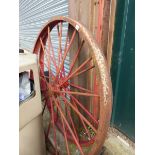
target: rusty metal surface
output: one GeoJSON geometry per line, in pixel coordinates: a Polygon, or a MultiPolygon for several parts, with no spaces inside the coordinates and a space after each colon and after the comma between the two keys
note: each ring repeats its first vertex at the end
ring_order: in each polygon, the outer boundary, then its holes
{"type": "MultiPolygon", "coordinates": [[[[107,63],[105,57],[102,52],[98,45],[89,31],[82,25],[78,22],[70,18],[61,16],[59,17],[55,17],[46,24],[43,28],[38,36],[38,38],[44,34],[46,37],[47,32],[45,31],[49,25],[51,29],[53,27],[60,21],[65,21],[71,24],[79,33],[79,34],[83,40],[84,40],[88,43],[92,57],[94,61],[94,63],[97,69],[98,76],[97,77],[98,82],[99,80],[100,88],[100,112],[99,125],[97,131],[96,138],[95,136],[95,141],[92,147],[91,148],[91,152],[90,150],[89,155],[97,155],[99,152],[105,140],[107,133],[108,128],[110,123],[111,112],[112,106],[112,93],[111,80],[108,69],[107,63]]],[[[36,53],[38,53],[41,45],[40,46],[39,39],[37,39],[35,44],[33,52],[36,53]]],[[[48,38],[43,38],[43,40],[46,40],[48,38]]]]}

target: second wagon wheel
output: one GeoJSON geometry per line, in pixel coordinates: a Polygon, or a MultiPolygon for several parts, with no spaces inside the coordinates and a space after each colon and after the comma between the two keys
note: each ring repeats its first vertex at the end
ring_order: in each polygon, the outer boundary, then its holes
{"type": "Polygon", "coordinates": [[[46,133],[47,138],[51,132],[51,142],[55,149],[55,154],[77,154],[86,155],[84,154],[94,155],[98,154],[105,140],[110,121],[112,102],[112,98],[111,83],[106,61],[100,49],[91,35],[86,28],[76,21],[66,17],[55,17],[45,25],[38,36],[34,48],[33,52],[37,54],[39,59],[40,71],[41,92],[45,100],[45,108],[47,108],[50,114],[50,120],[48,129],[46,133]],[[62,148],[62,144],[64,144],[65,148],[62,148]]]}

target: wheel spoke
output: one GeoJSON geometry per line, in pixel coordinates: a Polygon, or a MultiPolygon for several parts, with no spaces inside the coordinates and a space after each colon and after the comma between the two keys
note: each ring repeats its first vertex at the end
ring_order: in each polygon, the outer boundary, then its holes
{"type": "MultiPolygon", "coordinates": [[[[68,29],[67,28],[67,33],[65,45],[64,52],[65,52],[67,48],[67,44],[69,39],[68,33],[68,29]]],[[[65,78],[65,69],[63,64],[63,74],[65,78]]]]}
{"type": "Polygon", "coordinates": [[[48,51],[47,49],[48,53],[49,57],[48,55],[49,59],[48,63],[49,71],[49,79],[50,81],[51,71],[51,63],[50,50],[51,49],[50,45],[49,41],[50,43],[49,37],[50,33],[48,31],[48,51]]]}
{"type": "Polygon", "coordinates": [[[81,64],[77,69],[66,78],[60,86],[61,86],[65,83],[71,78],[73,78],[71,77],[75,74],[89,62],[93,59],[91,58],[89,58],[81,64]]]}
{"type": "Polygon", "coordinates": [[[47,56],[51,58],[49,59],[51,59],[53,63],[56,70],[57,69],[57,65],[55,64],[54,63],[54,61],[53,56],[50,55],[46,53],[47,56]]]}
{"type": "Polygon", "coordinates": [[[82,103],[81,103],[72,95],[70,95],[73,100],[81,107],[81,109],[85,110],[84,111],[94,122],[95,123],[98,125],[98,122],[88,110],[84,107],[82,103]]]}
{"type": "Polygon", "coordinates": [[[60,60],[62,56],[62,49],[61,45],[62,39],[62,22],[60,22],[60,29],[58,24],[57,26],[57,29],[59,42],[58,56],[58,65],[60,65],[60,60]]]}
{"type": "Polygon", "coordinates": [[[99,97],[99,95],[90,93],[77,92],[71,91],[63,91],[52,89],[53,92],[62,93],[72,94],[77,95],[86,96],[95,97],[99,97]]]}
{"type": "Polygon", "coordinates": [[[84,73],[94,68],[96,66],[92,65],[94,66],[91,66],[79,72],[72,76],[72,78],[76,76],[78,76],[83,73],[84,73]]]}
{"type": "MultiPolygon", "coordinates": [[[[90,133],[89,132],[85,124],[85,123],[81,117],[79,115],[80,121],[82,122],[82,126],[83,125],[86,132],[89,138],[90,140],[91,138],[90,133]]],[[[77,110],[79,111],[79,110],[73,99],[72,100],[74,105],[77,110]]]]}
{"type": "MultiPolygon", "coordinates": [[[[44,65],[47,69],[48,71],[49,69],[46,63],[44,63],[44,65]]],[[[54,77],[53,73],[51,71],[51,76],[54,77]]],[[[51,78],[46,76],[44,76],[49,79],[51,78]]]]}
{"type": "Polygon", "coordinates": [[[93,126],[81,113],[68,101],[64,95],[61,95],[62,99],[66,101],[65,103],[67,103],[77,114],[78,115],[94,130],[95,133],[97,133],[97,131],[93,126]]]}
{"type": "Polygon", "coordinates": [[[84,154],[80,145],[78,141],[77,141],[75,136],[69,124],[68,123],[68,122],[65,117],[65,116],[61,108],[58,104],[55,97],[53,95],[53,99],[55,103],[55,104],[57,107],[59,111],[62,118],[66,124],[66,125],[72,136],[76,144],[82,155],[84,155],[84,154]]]}
{"type": "Polygon", "coordinates": [[[56,59],[55,61],[54,51],[51,41],[50,31],[50,27],[48,27],[48,40],[49,48],[52,49],[52,54],[51,56],[49,52],[49,56],[50,56],[52,61],[54,65],[56,70],[57,70],[56,59]]]}
{"type": "Polygon", "coordinates": [[[61,41],[59,29],[59,23],[57,26],[58,37],[59,41],[58,56],[58,67],[60,64],[60,56],[61,44],[60,46],[61,41]]]}
{"type": "MultiPolygon", "coordinates": [[[[51,61],[47,58],[47,57],[45,49],[45,47],[41,38],[40,37],[40,41],[42,49],[48,63],[51,61]]],[[[50,71],[50,68],[49,69],[50,71]]]]}
{"type": "Polygon", "coordinates": [[[75,29],[71,38],[71,40],[68,47],[67,48],[65,52],[64,50],[64,55],[61,63],[58,69],[56,76],[57,79],[58,77],[58,76],[63,67],[65,59],[66,59],[67,54],[70,49],[71,46],[76,34],[76,30],[75,29]]]}
{"type": "MultiPolygon", "coordinates": [[[[60,49],[61,47],[60,54],[60,62],[62,62],[62,49],[61,45],[62,41],[62,30],[63,22],[61,22],[60,25],[60,49]]],[[[63,65],[61,74],[61,78],[63,75],[65,78],[65,74],[64,63],[63,65]]]]}
{"type": "MultiPolygon", "coordinates": [[[[44,54],[48,63],[48,67],[44,61],[44,64],[47,68],[49,72],[50,73],[51,72],[53,78],[54,76],[51,71],[50,64],[50,60],[47,58],[47,54],[44,47],[41,37],[40,40],[43,51],[44,54]]],[[[42,61],[42,60],[41,59],[41,61],[42,61]]],[[[49,74],[49,75],[50,75],[50,74],[49,74]]]]}
{"type": "Polygon", "coordinates": [[[75,56],[70,67],[70,70],[68,74],[70,74],[71,73],[76,61],[81,50],[83,46],[84,42],[84,40],[83,40],[78,50],[77,51],[75,56]]]}
{"type": "Polygon", "coordinates": [[[87,89],[77,85],[72,83],[69,83],[70,86],[78,89],[84,91],[91,93],[93,93],[93,92],[87,89]]]}
{"type": "Polygon", "coordinates": [[[67,34],[65,44],[64,53],[66,51],[68,42],[69,40],[68,29],[67,30],[67,34]]]}
{"type": "MultiPolygon", "coordinates": [[[[75,135],[78,141],[79,141],[78,135],[74,124],[73,120],[71,116],[70,111],[67,106],[65,107],[67,107],[67,111],[69,118],[71,122],[71,124],[73,128],[75,135]]],[[[64,102],[66,102],[65,100],[64,102]]],[[[68,104],[64,104],[66,105],[68,104]]]]}
{"type": "Polygon", "coordinates": [[[40,68],[40,79],[42,80],[41,83],[41,89],[46,90],[47,88],[48,82],[45,77],[44,73],[41,67],[40,68]],[[43,83],[43,81],[44,81],[44,82],[43,83]]]}

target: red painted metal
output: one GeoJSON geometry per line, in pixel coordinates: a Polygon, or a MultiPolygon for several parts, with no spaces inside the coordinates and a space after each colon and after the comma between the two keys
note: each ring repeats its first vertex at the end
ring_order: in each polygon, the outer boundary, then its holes
{"type": "MultiPolygon", "coordinates": [[[[85,148],[86,147],[90,145],[93,144],[94,140],[94,137],[91,137],[89,132],[85,124],[85,123],[81,117],[80,115],[79,117],[78,117],[84,128],[89,138],[89,143],[86,139],[86,141],[82,140],[79,141],[81,145],[82,144],[85,148]]],[[[75,99],[77,99],[73,97],[75,96],[70,96],[74,107],[77,109],[78,112],[79,110],[74,100],[75,99]]],[[[69,136],[67,136],[70,141],[74,142],[72,138],[68,135],[69,136]]],[[[89,114],[87,115],[92,115],[88,112],[89,114]]],[[[80,102],[78,103],[82,105],[80,102]]]]}
{"type": "Polygon", "coordinates": [[[64,137],[67,154],[71,154],[69,144],[74,143],[80,152],[82,154],[86,154],[83,148],[83,146],[92,148],[88,152],[89,155],[94,155],[98,154],[99,150],[102,146],[103,142],[105,139],[107,131],[109,125],[111,110],[111,85],[108,71],[106,61],[102,54],[99,48],[91,35],[81,24],[67,17],[55,17],[55,19],[51,20],[44,26],[39,35],[35,44],[34,49],[34,53],[38,54],[39,58],[40,68],[40,78],[42,95],[44,96],[45,100],[44,110],[47,106],[51,116],[51,124],[48,129],[47,133],[53,131],[53,136],[55,149],[57,154],[62,150],[58,150],[57,138],[57,129],[64,137]],[[91,90],[90,87],[84,88],[86,87],[79,83],[75,83],[74,78],[79,78],[81,74],[85,75],[89,75],[90,71],[94,72],[100,81],[100,85],[96,86],[96,82],[94,82],[94,85],[91,90]],[[69,74],[65,72],[64,63],[67,56],[70,56],[70,52],[75,48],[71,48],[73,43],[78,35],[82,39],[81,43],[76,50],[75,54],[70,62],[69,74]],[[85,60],[79,65],[76,64],[82,51],[82,47],[86,44],[90,49],[90,57],[85,60]],[[51,37],[51,30],[56,26],[58,35],[58,52],[53,47],[51,37]],[[65,45],[64,51],[62,48],[62,40],[63,22],[68,22],[68,27],[65,45]],[[81,125],[82,132],[84,130],[86,137],[80,137],[80,133],[77,125],[81,125]],[[51,65],[51,61],[54,66],[56,71],[56,75],[52,72],[51,65]],[[56,51],[58,54],[58,60],[57,62],[54,54],[56,51]],[[70,38],[69,35],[70,27],[72,27],[72,35],[70,38]],[[77,118],[80,123],[78,124],[74,118],[74,114],[77,118]],[[91,107],[86,106],[86,100],[91,107]],[[90,129],[92,130],[94,135],[91,135],[90,129]],[[45,76],[45,71],[49,73],[45,76]],[[51,126],[54,130],[49,130],[51,126]],[[86,99],[82,102],[81,99],[86,99]]]}
{"type": "Polygon", "coordinates": [[[73,77],[78,76],[81,74],[86,72],[95,67],[94,64],[93,66],[89,66],[89,67],[75,74],[73,77]]]}
{"type": "Polygon", "coordinates": [[[53,97],[53,101],[54,99],[55,104],[59,110],[59,111],[61,114],[61,116],[64,121],[72,136],[74,140],[77,145],[77,146],[80,151],[82,155],[84,155],[84,154],[80,145],[76,138],[76,137],[73,132],[69,124],[68,125],[68,121],[67,121],[63,112],[61,108],[58,104],[55,97],[53,97]]]}
{"type": "Polygon", "coordinates": [[[89,58],[81,64],[78,68],[65,79],[60,85],[60,87],[65,83],[71,78],[73,77],[71,76],[73,76],[82,68],[93,59],[91,58],[89,58]]]}
{"type": "MultiPolygon", "coordinates": [[[[90,135],[90,134],[85,124],[85,123],[81,117],[79,115],[80,121],[82,122],[82,126],[83,125],[85,130],[88,135],[88,136],[91,140],[90,135]]],[[[72,102],[73,100],[73,104],[78,111],[79,111],[77,106],[75,102],[74,101],[73,99],[72,102]]],[[[72,98],[72,97],[71,96],[71,98],[72,98]]]]}
{"type": "Polygon", "coordinates": [[[70,68],[69,75],[71,73],[76,61],[78,58],[78,56],[81,50],[84,43],[84,40],[83,40],[77,52],[76,53],[76,54],[70,66],[70,68]]]}
{"type": "Polygon", "coordinates": [[[87,115],[94,121],[94,123],[98,124],[98,122],[88,110],[84,107],[82,103],[80,103],[72,94],[71,97],[82,109],[83,110],[84,110],[87,115]]]}
{"type": "MultiPolygon", "coordinates": [[[[72,127],[75,135],[78,141],[79,141],[78,135],[76,129],[76,128],[72,119],[70,111],[66,105],[67,109],[67,113],[71,122],[72,127]]],[[[63,101],[67,104],[65,100],[63,101]]]]}
{"type": "Polygon", "coordinates": [[[55,61],[54,51],[51,40],[50,32],[50,28],[48,26],[48,41],[49,49],[52,49],[52,54],[50,55],[51,54],[47,55],[52,58],[51,59],[54,65],[56,70],[57,70],[56,59],[55,61]]]}
{"type": "Polygon", "coordinates": [[[71,83],[69,83],[71,87],[77,88],[77,89],[88,92],[89,93],[93,93],[93,92],[78,85],[71,83]]]}
{"type": "Polygon", "coordinates": [[[63,95],[62,97],[66,104],[67,103],[74,111],[75,113],[76,111],[77,115],[79,115],[83,120],[83,122],[84,120],[86,124],[87,123],[94,131],[96,134],[97,130],[96,131],[95,127],[93,127],[93,126],[80,112],[67,100],[63,95]]]}
{"type": "MultiPolygon", "coordinates": [[[[81,121],[84,128],[88,136],[90,141],[88,142],[90,143],[83,141],[79,142],[82,144],[84,145],[82,146],[88,146],[94,142],[94,141],[93,137],[92,139],[89,132],[85,124],[85,123],[81,117],[79,115],[80,121],[81,121]]],[[[74,101],[73,99],[72,102],[73,100],[73,104],[78,111],[79,111],[79,110],[75,102],[74,101]]],[[[72,98],[72,97],[71,96],[71,98],[72,98]]]]}
{"type": "Polygon", "coordinates": [[[100,96],[96,94],[86,93],[79,92],[71,91],[61,91],[54,88],[53,90],[51,87],[51,91],[55,92],[59,94],[65,93],[70,94],[79,95],[84,96],[88,96],[95,97],[93,96],[98,97],[100,96]]]}
{"type": "Polygon", "coordinates": [[[65,52],[61,63],[59,67],[57,72],[56,77],[57,78],[59,74],[63,67],[65,59],[70,48],[75,37],[76,31],[77,30],[74,30],[70,43],[65,52]]]}

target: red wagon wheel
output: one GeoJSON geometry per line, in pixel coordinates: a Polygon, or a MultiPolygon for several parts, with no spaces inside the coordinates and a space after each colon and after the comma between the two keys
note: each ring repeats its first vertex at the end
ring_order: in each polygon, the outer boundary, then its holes
{"type": "Polygon", "coordinates": [[[94,155],[98,154],[105,140],[110,121],[112,102],[112,98],[111,83],[105,58],[91,35],[86,29],[86,28],[79,23],[67,17],[55,17],[46,24],[41,31],[36,41],[33,52],[38,55],[40,67],[40,72],[41,92],[45,99],[45,105],[50,113],[51,119],[48,130],[46,134],[48,136],[49,132],[52,132],[53,144],[55,148],[56,154],[64,154],[58,145],[58,134],[61,134],[64,138],[64,142],[66,150],[66,154],[73,154],[73,151],[78,152],[83,155],[85,154],[94,155]],[[96,82],[94,82],[94,73],[96,76],[98,85],[96,88],[96,82]],[[74,151],[73,148],[77,148],[74,151]],[[73,145],[76,146],[72,148],[73,145]]]}

